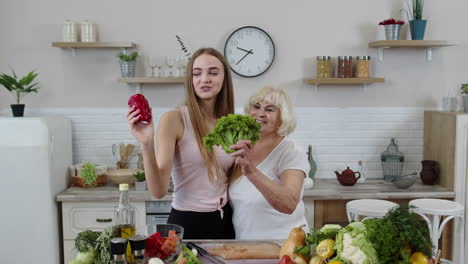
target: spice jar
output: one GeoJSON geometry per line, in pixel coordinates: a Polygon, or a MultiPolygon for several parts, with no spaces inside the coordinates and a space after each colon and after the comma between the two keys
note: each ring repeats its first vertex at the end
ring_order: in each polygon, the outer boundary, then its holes
{"type": "Polygon", "coordinates": [[[331,57],[329,56],[317,56],[317,60],[316,67],[317,78],[330,78],[332,74],[331,73],[331,57]]]}
{"type": "Polygon", "coordinates": [[[370,56],[357,56],[356,59],[356,77],[361,78],[366,78],[370,77],[370,56]]]}
{"type": "Polygon", "coordinates": [[[340,78],[351,78],[352,76],[352,56],[339,56],[338,58],[337,73],[337,77],[340,78]]]}

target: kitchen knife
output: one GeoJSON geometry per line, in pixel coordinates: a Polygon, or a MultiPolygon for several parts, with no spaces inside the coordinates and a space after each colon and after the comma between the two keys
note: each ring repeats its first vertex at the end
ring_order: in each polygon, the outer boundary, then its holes
{"type": "Polygon", "coordinates": [[[204,249],[192,242],[188,242],[184,244],[190,249],[195,248],[198,252],[199,255],[204,257],[208,259],[211,262],[217,264],[226,264],[224,261],[220,260],[213,256],[212,256],[204,249]]]}

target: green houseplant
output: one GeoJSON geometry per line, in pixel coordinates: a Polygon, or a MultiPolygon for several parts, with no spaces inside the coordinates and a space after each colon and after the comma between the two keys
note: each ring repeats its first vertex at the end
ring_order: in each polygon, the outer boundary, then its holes
{"type": "Polygon", "coordinates": [[[463,98],[464,113],[468,113],[468,83],[464,83],[466,84],[461,84],[461,91],[463,98]]]}
{"type": "Polygon", "coordinates": [[[136,60],[138,56],[138,52],[134,51],[129,54],[125,52],[120,52],[116,55],[120,60],[120,65],[121,75],[124,79],[125,78],[135,77],[135,70],[136,60]]]}
{"type": "Polygon", "coordinates": [[[135,184],[135,189],[138,190],[146,190],[145,172],[144,171],[140,171],[133,174],[133,177],[134,175],[136,181],[135,184]]]}
{"type": "Polygon", "coordinates": [[[0,84],[6,88],[10,92],[15,93],[16,100],[16,104],[12,104],[11,106],[14,117],[21,117],[24,113],[24,109],[25,105],[20,103],[22,97],[26,94],[33,92],[37,93],[39,88],[37,87],[38,83],[32,83],[39,74],[34,71],[29,72],[25,77],[19,78],[12,68],[12,76],[5,73],[0,74],[0,84]]]}
{"type": "Polygon", "coordinates": [[[407,1],[408,11],[411,15],[411,20],[409,21],[411,36],[412,40],[423,40],[427,21],[422,19],[423,15],[424,4],[424,0],[412,0],[412,10],[410,7],[407,1]]]}

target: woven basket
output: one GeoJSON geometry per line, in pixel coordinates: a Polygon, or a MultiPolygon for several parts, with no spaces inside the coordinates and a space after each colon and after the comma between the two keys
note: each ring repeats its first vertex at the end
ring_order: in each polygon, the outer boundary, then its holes
{"type": "Polygon", "coordinates": [[[85,184],[85,181],[81,178],[72,176],[72,182],[71,186],[74,187],[74,186],[84,188],[94,187],[101,186],[105,185],[107,182],[107,176],[104,174],[100,175],[99,175],[94,183],[90,185],[85,184]]]}
{"type": "Polygon", "coordinates": [[[108,170],[106,165],[102,165],[96,164],[96,168],[95,173],[99,175],[98,176],[95,182],[89,185],[85,184],[84,180],[80,177],[80,168],[85,164],[76,164],[78,165],[73,165],[69,166],[69,172],[72,179],[72,183],[71,186],[74,186],[84,188],[94,187],[101,186],[105,185],[107,182],[107,175],[104,173],[108,170]]]}

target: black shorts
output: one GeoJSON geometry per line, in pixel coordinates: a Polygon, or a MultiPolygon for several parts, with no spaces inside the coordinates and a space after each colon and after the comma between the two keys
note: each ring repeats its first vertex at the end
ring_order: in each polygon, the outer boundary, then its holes
{"type": "Polygon", "coordinates": [[[228,202],[222,209],[224,213],[223,219],[221,219],[220,211],[208,212],[180,211],[173,208],[168,219],[168,223],[172,224],[176,224],[184,227],[184,232],[183,239],[235,239],[235,234],[232,222],[232,209],[228,202]]]}

